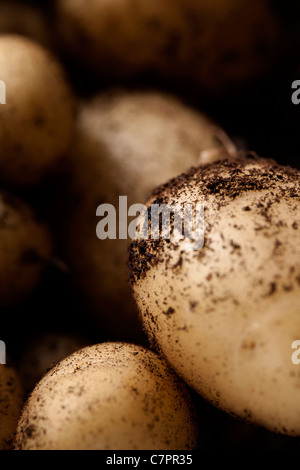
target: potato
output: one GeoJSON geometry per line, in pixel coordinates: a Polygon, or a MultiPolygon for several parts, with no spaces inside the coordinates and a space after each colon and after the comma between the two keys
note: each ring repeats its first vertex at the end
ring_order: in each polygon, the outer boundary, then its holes
{"type": "Polygon", "coordinates": [[[195,243],[184,238],[180,241],[154,240],[137,240],[131,245],[130,268],[136,300],[146,329],[152,342],[187,383],[215,405],[230,413],[254,422],[276,432],[292,435],[300,435],[300,368],[292,363],[292,343],[300,338],[300,172],[287,167],[282,167],[273,162],[249,155],[239,160],[220,162],[190,171],[156,191],[154,199],[167,204],[203,204],[205,209],[205,243],[203,248],[196,250],[195,243]]]}
{"type": "Polygon", "coordinates": [[[68,53],[72,53],[75,59],[89,66],[92,72],[104,77],[120,80],[133,76],[150,75],[166,77],[173,82],[177,79],[182,80],[185,85],[190,81],[198,85],[203,92],[223,93],[229,90],[234,91],[269,68],[278,49],[278,25],[268,0],[240,1],[234,0],[161,0],[121,0],[117,1],[93,0],[55,0],[57,20],[62,41],[68,53]]]}
{"type": "Polygon", "coordinates": [[[28,37],[36,41],[49,48],[52,48],[53,44],[53,39],[50,31],[49,22],[47,22],[46,17],[40,8],[20,1],[11,0],[8,2],[0,2],[0,33],[16,34],[28,37]]]}
{"type": "Polygon", "coordinates": [[[0,35],[0,60],[1,80],[6,83],[6,104],[0,106],[0,164],[1,180],[12,185],[23,185],[37,183],[52,167],[67,149],[70,142],[74,117],[73,102],[69,88],[65,80],[64,73],[60,66],[48,51],[26,38],[12,35],[0,35]]]}
{"type": "Polygon", "coordinates": [[[77,352],[62,362],[43,379],[30,397],[19,422],[16,439],[16,449],[25,450],[166,450],[178,449],[183,450],[194,449],[197,444],[197,431],[193,406],[185,387],[168,368],[165,362],[154,353],[146,349],[133,345],[117,343],[106,343],[87,348],[77,352]]]}
{"type": "Polygon", "coordinates": [[[62,222],[63,251],[67,256],[75,282],[79,290],[85,294],[86,300],[95,311],[95,317],[99,318],[101,326],[106,328],[111,339],[138,341],[139,328],[136,312],[128,284],[128,277],[126,267],[128,240],[99,240],[96,235],[97,218],[96,211],[98,205],[105,203],[113,204],[118,209],[120,196],[128,196],[128,208],[131,204],[143,203],[155,186],[180,173],[201,160],[200,152],[207,148],[224,152],[224,148],[217,138],[222,131],[206,117],[187,107],[173,97],[152,91],[145,92],[128,92],[116,90],[102,94],[82,104],[78,118],[76,130],[69,157],[66,162],[68,175],[70,181],[63,196],[58,196],[63,209],[62,222]]]}
{"type": "Polygon", "coordinates": [[[53,333],[50,333],[33,338],[27,343],[19,365],[19,369],[23,385],[26,393],[31,393],[34,388],[44,375],[59,362],[87,344],[86,340],[76,335],[72,335],[53,333]]]}
{"type": "Polygon", "coordinates": [[[4,191],[0,191],[0,229],[1,233],[0,240],[0,308],[4,308],[9,307],[24,300],[33,290],[37,284],[44,268],[49,262],[52,255],[52,243],[50,235],[46,227],[38,221],[30,208],[18,199],[4,191]]]}
{"type": "Polygon", "coordinates": [[[17,426],[18,421],[21,414],[23,403],[23,393],[20,381],[14,368],[9,365],[0,365],[0,450],[10,450],[12,446],[12,443],[17,426]]]}

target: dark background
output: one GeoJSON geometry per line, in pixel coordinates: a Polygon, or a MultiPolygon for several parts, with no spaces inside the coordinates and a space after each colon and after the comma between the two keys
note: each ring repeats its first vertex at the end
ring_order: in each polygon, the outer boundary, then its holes
{"type": "MultiPolygon", "coordinates": [[[[150,85],[178,94],[187,102],[212,116],[229,134],[234,140],[238,147],[256,151],[261,156],[274,159],[283,164],[300,167],[300,106],[292,105],[292,82],[300,78],[300,4],[276,0],[274,4],[283,33],[283,46],[278,55],[278,60],[269,74],[260,81],[245,90],[227,98],[208,100],[193,90],[188,91],[175,84],[151,81],[150,85]]],[[[38,290],[27,303],[1,314],[0,338],[6,342],[9,355],[18,362],[34,336],[44,333],[82,333],[90,344],[110,339],[94,328],[92,321],[85,314],[85,307],[78,294],[72,287],[68,273],[53,264],[47,270],[38,290]]],[[[299,449],[300,439],[276,435],[260,428],[240,422],[207,404],[200,398],[195,396],[201,419],[204,423],[205,434],[202,439],[203,448],[211,449],[299,449]]],[[[32,204],[40,217],[49,220],[55,220],[57,179],[50,179],[38,187],[19,194],[32,204]]],[[[79,96],[89,95],[100,88],[104,88],[108,84],[98,82],[86,71],[79,72],[68,58],[58,49],[57,53],[64,64],[75,92],[79,96]]],[[[42,2],[48,22],[52,22],[52,1],[31,1],[40,6],[42,2]]],[[[150,86],[146,79],[128,85],[141,88],[150,86]]]]}

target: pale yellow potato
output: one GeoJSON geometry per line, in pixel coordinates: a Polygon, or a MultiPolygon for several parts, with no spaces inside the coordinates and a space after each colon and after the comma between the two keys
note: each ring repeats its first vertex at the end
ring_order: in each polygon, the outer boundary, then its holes
{"type": "Polygon", "coordinates": [[[131,245],[130,266],[133,289],[145,328],[151,340],[183,379],[198,392],[217,406],[233,414],[264,426],[273,431],[291,435],[300,435],[300,366],[292,364],[292,343],[300,338],[300,172],[287,167],[282,167],[271,161],[247,157],[240,160],[218,163],[191,171],[158,190],[155,197],[168,204],[202,203],[205,208],[205,243],[202,249],[191,250],[193,243],[186,238],[169,243],[162,239],[155,242],[139,240],[131,245]]]}
{"type": "Polygon", "coordinates": [[[57,61],[46,49],[29,39],[13,35],[0,35],[0,61],[1,79],[6,85],[6,104],[0,104],[0,180],[13,185],[21,185],[38,183],[52,168],[67,149],[70,142],[74,118],[73,99],[62,68],[57,61]]]}
{"type": "Polygon", "coordinates": [[[9,307],[26,299],[33,291],[37,284],[46,265],[49,264],[52,253],[52,241],[48,229],[36,219],[34,214],[30,208],[23,202],[7,193],[2,191],[0,194],[0,302],[0,308],[4,308],[9,307]]]}
{"type": "Polygon", "coordinates": [[[106,77],[119,80],[133,76],[164,76],[173,82],[180,78],[186,86],[187,80],[196,83],[203,92],[221,93],[241,87],[268,69],[278,51],[278,25],[269,0],[249,0],[241,2],[236,0],[114,0],[56,0],[56,20],[65,49],[80,63],[88,65],[93,73],[98,73],[101,78],[106,77]]]}
{"type": "Polygon", "coordinates": [[[21,384],[18,376],[14,368],[9,365],[0,365],[0,450],[10,450],[12,447],[13,440],[16,430],[18,421],[21,414],[24,398],[21,384]]]}
{"type": "Polygon", "coordinates": [[[105,343],[87,348],[77,352],[62,362],[40,382],[30,397],[19,422],[16,439],[16,449],[29,450],[169,450],[175,449],[186,450],[194,449],[197,445],[198,435],[193,405],[185,387],[162,359],[154,353],[138,346],[118,343],[105,343]]]}
{"type": "Polygon", "coordinates": [[[69,182],[66,186],[65,194],[59,198],[59,203],[62,208],[62,218],[61,229],[63,242],[63,255],[67,254],[67,259],[71,269],[71,274],[78,288],[85,296],[87,304],[93,307],[96,317],[112,339],[137,341],[140,328],[137,315],[128,284],[128,276],[126,267],[128,240],[99,240],[96,235],[96,227],[101,218],[95,216],[98,205],[105,203],[111,204],[118,210],[120,196],[128,196],[128,206],[138,203],[143,204],[154,187],[199,163],[202,159],[201,152],[207,149],[224,152],[224,147],[219,140],[220,129],[205,116],[186,106],[174,97],[153,91],[136,92],[112,91],[98,96],[87,102],[83,103],[80,109],[75,134],[66,164],[69,182]]]}

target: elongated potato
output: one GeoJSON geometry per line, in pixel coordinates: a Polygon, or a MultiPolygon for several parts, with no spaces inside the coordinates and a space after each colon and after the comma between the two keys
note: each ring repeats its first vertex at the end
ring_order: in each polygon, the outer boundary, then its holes
{"type": "Polygon", "coordinates": [[[20,381],[14,368],[9,365],[0,365],[0,450],[9,450],[11,449],[14,436],[22,409],[24,397],[20,381]]]}
{"type": "Polygon", "coordinates": [[[292,363],[293,343],[300,338],[300,172],[287,167],[282,167],[271,161],[248,157],[237,161],[219,163],[196,169],[178,178],[156,191],[154,199],[162,204],[204,204],[205,213],[205,243],[203,249],[196,249],[194,242],[184,237],[181,241],[153,240],[137,240],[131,247],[130,266],[134,291],[144,324],[151,340],[185,381],[214,404],[231,413],[264,426],[273,431],[293,435],[300,435],[300,367],[292,363]]]}
{"type": "Polygon", "coordinates": [[[29,39],[13,35],[0,35],[0,61],[1,79],[6,85],[6,104],[0,105],[0,180],[11,185],[18,185],[33,184],[39,182],[65,152],[70,142],[74,118],[73,100],[62,69],[58,62],[48,51],[29,39]]]}
{"type": "Polygon", "coordinates": [[[182,450],[194,449],[197,445],[198,433],[195,418],[195,410],[185,387],[168,367],[166,363],[154,353],[138,346],[116,343],[106,343],[87,348],[77,352],[62,362],[41,381],[29,399],[19,422],[16,440],[16,449],[28,450],[171,450],[175,449],[182,450]]]}
{"type": "Polygon", "coordinates": [[[47,229],[44,225],[37,221],[32,211],[27,205],[16,198],[2,191],[0,194],[0,308],[4,308],[9,307],[24,300],[34,290],[40,278],[42,271],[49,261],[52,255],[52,243],[50,235],[47,229]]]}
{"type": "Polygon", "coordinates": [[[194,82],[205,92],[222,93],[244,85],[267,69],[272,61],[277,50],[278,28],[269,0],[240,1],[234,0],[138,0],[117,0],[113,1],[101,0],[56,0],[57,20],[62,39],[68,52],[83,63],[88,64],[93,73],[97,73],[102,77],[112,77],[119,80],[134,75],[145,75],[154,74],[166,77],[173,81],[177,79],[194,82]]]}
{"type": "Polygon", "coordinates": [[[128,206],[138,203],[142,204],[155,186],[178,174],[201,161],[201,151],[206,149],[225,150],[217,137],[221,131],[208,118],[189,108],[173,97],[156,92],[136,92],[112,91],[98,96],[90,101],[83,103],[79,112],[76,131],[67,164],[69,182],[66,186],[66,193],[59,201],[69,202],[69,208],[60,203],[64,209],[62,221],[63,252],[67,254],[73,277],[80,291],[85,294],[86,302],[92,307],[100,321],[102,327],[106,328],[111,338],[121,340],[137,340],[136,334],[139,330],[136,312],[128,284],[128,278],[126,266],[128,240],[124,239],[111,240],[98,240],[96,233],[96,227],[101,218],[96,216],[97,207],[104,203],[113,204],[118,214],[119,196],[128,196],[128,206]]]}

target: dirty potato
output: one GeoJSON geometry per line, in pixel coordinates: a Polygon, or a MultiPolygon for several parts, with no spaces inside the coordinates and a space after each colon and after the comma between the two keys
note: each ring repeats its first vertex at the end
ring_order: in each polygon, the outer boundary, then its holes
{"type": "Polygon", "coordinates": [[[178,450],[196,449],[198,438],[198,433],[193,405],[185,387],[168,367],[166,363],[154,353],[138,346],[118,343],[106,343],[82,349],[66,359],[50,372],[38,385],[29,399],[19,422],[15,448],[25,450],[178,450]]]}
{"type": "Polygon", "coordinates": [[[204,246],[198,244],[197,237],[184,237],[180,240],[138,240],[131,245],[130,267],[134,292],[144,325],[152,342],[187,383],[214,404],[228,412],[277,432],[300,436],[299,366],[292,363],[293,345],[300,337],[300,172],[257,157],[247,156],[238,160],[215,164],[193,170],[157,190],[151,202],[159,201],[168,205],[204,204],[204,246]]]}

